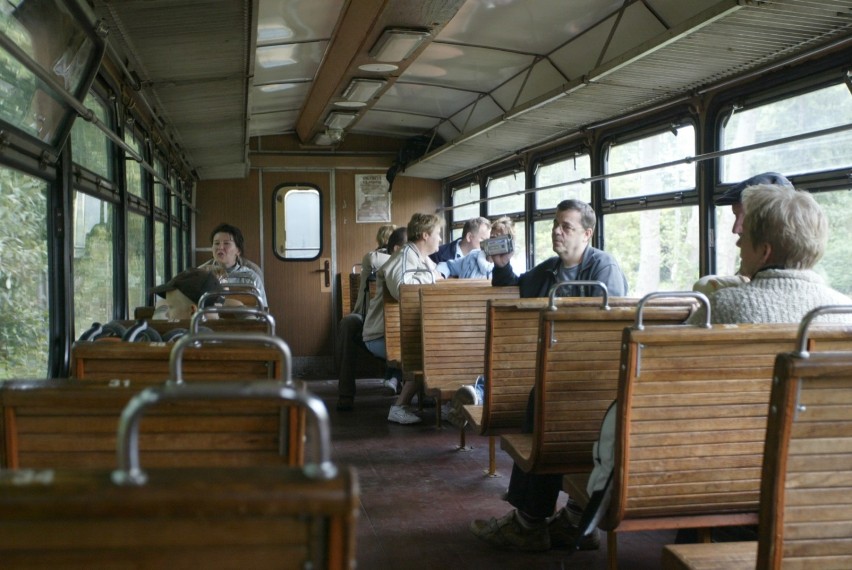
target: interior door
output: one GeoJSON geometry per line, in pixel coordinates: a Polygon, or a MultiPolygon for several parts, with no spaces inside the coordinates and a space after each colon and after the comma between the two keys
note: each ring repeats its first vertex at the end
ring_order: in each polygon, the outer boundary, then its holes
{"type": "Polygon", "coordinates": [[[289,344],[294,357],[302,360],[306,357],[329,357],[332,352],[332,291],[333,277],[330,214],[330,172],[307,172],[269,171],[263,170],[262,175],[262,192],[265,284],[271,313],[277,321],[276,333],[289,344]],[[290,260],[280,258],[287,254],[276,243],[276,228],[282,228],[277,218],[281,211],[279,202],[276,215],[276,190],[285,186],[315,187],[320,193],[321,237],[319,258],[290,260]]]}

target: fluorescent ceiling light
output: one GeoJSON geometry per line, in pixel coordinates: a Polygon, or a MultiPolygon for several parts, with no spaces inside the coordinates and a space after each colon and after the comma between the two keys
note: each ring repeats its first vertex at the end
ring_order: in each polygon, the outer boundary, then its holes
{"type": "Polygon", "coordinates": [[[386,73],[398,70],[398,65],[387,63],[369,63],[357,66],[361,71],[379,73],[386,73]]]}
{"type": "Polygon", "coordinates": [[[386,83],[384,80],[372,79],[356,79],[352,80],[346,89],[343,94],[343,98],[350,102],[361,102],[365,103],[371,100],[379,90],[383,88],[386,83]]]}
{"type": "Polygon", "coordinates": [[[356,113],[330,112],[325,121],[325,125],[330,129],[344,129],[352,123],[358,115],[356,113]]]}
{"type": "Polygon", "coordinates": [[[430,32],[423,30],[412,30],[388,28],[384,31],[368,54],[374,59],[381,62],[399,62],[408,58],[420,45],[425,40],[431,36],[430,32]]]}

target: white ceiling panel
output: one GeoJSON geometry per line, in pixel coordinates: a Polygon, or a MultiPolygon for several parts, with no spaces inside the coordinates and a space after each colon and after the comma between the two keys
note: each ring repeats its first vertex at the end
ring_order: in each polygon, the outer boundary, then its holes
{"type": "Polygon", "coordinates": [[[511,78],[533,62],[533,56],[475,47],[433,43],[425,49],[422,55],[405,72],[401,77],[406,82],[434,84],[481,92],[489,91],[511,78]]]}
{"type": "Polygon", "coordinates": [[[251,110],[253,119],[256,114],[282,110],[299,111],[310,89],[310,83],[294,83],[272,84],[251,88],[251,110]]]}
{"type": "Polygon", "coordinates": [[[302,44],[288,44],[259,47],[256,54],[253,85],[259,85],[299,81],[309,81],[313,79],[327,47],[328,41],[316,41],[302,44]]]}
{"type": "Polygon", "coordinates": [[[373,108],[377,110],[404,110],[416,109],[422,114],[428,115],[438,118],[447,118],[474,101],[479,97],[477,93],[435,86],[405,83],[400,81],[396,83],[387,90],[373,108]]]}

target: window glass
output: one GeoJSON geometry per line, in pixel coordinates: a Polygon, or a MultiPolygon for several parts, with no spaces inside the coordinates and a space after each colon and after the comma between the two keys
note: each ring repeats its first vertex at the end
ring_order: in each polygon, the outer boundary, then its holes
{"type": "MultiPolygon", "coordinates": [[[[830,87],[734,113],[722,131],[722,149],[729,149],[852,123],[852,97],[845,84],[830,87]]],[[[738,182],[761,172],[778,171],[787,176],[809,172],[852,167],[852,131],[844,131],[830,135],[787,143],[723,157],[721,161],[722,180],[726,182],[738,182]]]]}
{"type": "Polygon", "coordinates": [[[640,297],[654,291],[691,290],[693,284],[699,276],[699,229],[698,206],[692,206],[613,214],[607,214],[604,218],[605,249],[616,258],[627,279],[629,296],[640,297]]]}
{"type": "Polygon", "coordinates": [[[526,261],[527,257],[526,231],[524,222],[515,220],[514,223],[514,252],[511,259],[511,263],[514,273],[519,275],[527,271],[527,267],[526,261]]]}
{"type": "MultiPolygon", "coordinates": [[[[539,166],[535,176],[535,184],[537,188],[574,181],[591,177],[591,162],[588,154],[574,156],[567,159],[549,164],[539,166]]],[[[582,184],[574,184],[538,191],[535,195],[535,202],[538,210],[554,209],[560,201],[567,199],[577,199],[589,203],[591,202],[591,184],[587,182],[582,184]]]]}
{"type": "MultiPolygon", "coordinates": [[[[90,78],[93,67],[97,65],[97,52],[91,38],[85,34],[79,23],[71,17],[71,13],[55,1],[17,1],[0,3],[0,32],[31,58],[59,84],[81,99],[85,93],[84,81],[90,78]]],[[[59,143],[69,121],[75,113],[52,89],[45,88],[40,80],[4,48],[0,47],[0,119],[41,141],[54,145],[59,143]]]]}
{"type": "Polygon", "coordinates": [[[523,173],[516,172],[490,180],[487,186],[487,197],[489,198],[487,211],[489,216],[501,215],[518,212],[523,212],[525,207],[525,201],[524,194],[510,195],[520,191],[522,193],[525,189],[525,178],[523,173]],[[499,196],[507,196],[504,198],[490,199],[499,196]]]}
{"type": "MultiPolygon", "coordinates": [[[[143,174],[144,170],[140,163],[129,155],[125,153],[126,178],[127,188],[128,192],[141,198],[145,198],[143,183],[144,178],[143,174]]],[[[142,149],[142,145],[134,133],[128,132],[125,136],[125,142],[141,156],[145,157],[142,149]]]]}
{"type": "MultiPolygon", "coordinates": [[[[105,179],[112,180],[112,145],[104,133],[90,122],[81,119],[74,122],[71,134],[71,143],[74,162],[97,174],[105,179]]],[[[111,125],[107,106],[97,97],[90,94],[85,101],[85,106],[93,111],[98,120],[105,125],[111,125]]]]}
{"type": "Polygon", "coordinates": [[[128,212],[127,219],[127,268],[128,306],[132,312],[135,307],[147,305],[147,293],[145,263],[146,259],[145,242],[146,244],[145,217],[139,214],[128,212]]]}
{"type": "MultiPolygon", "coordinates": [[[[615,173],[672,161],[695,155],[695,133],[693,125],[684,125],[677,128],[676,132],[666,131],[648,137],[610,146],[607,164],[607,173],[615,173]]],[[[657,194],[682,190],[693,189],[696,185],[696,164],[680,164],[674,166],[611,178],[606,181],[607,198],[612,199],[657,194]]]]}
{"type": "Polygon", "coordinates": [[[276,189],[274,196],[275,205],[274,236],[275,249],[276,255],[284,259],[314,259],[320,256],[321,250],[321,201],[318,189],[305,186],[283,186],[276,189]]]}
{"type": "MultiPolygon", "coordinates": [[[[162,210],[165,210],[167,205],[167,190],[164,184],[161,181],[154,179],[154,193],[155,207],[162,210]]],[[[168,181],[167,168],[164,162],[158,158],[155,162],[155,168],[160,177],[168,181]]]]}
{"type": "Polygon", "coordinates": [[[849,265],[852,260],[852,242],[849,238],[850,224],[852,217],[852,191],[848,190],[841,191],[814,193],[813,196],[823,209],[829,220],[829,238],[825,253],[815,269],[823,275],[831,286],[848,295],[852,296],[852,273],[849,269],[849,265]]]}
{"type": "Polygon", "coordinates": [[[480,199],[480,192],[479,185],[473,183],[468,186],[461,187],[453,189],[452,194],[452,203],[454,207],[452,216],[454,221],[471,219],[480,215],[480,205],[478,202],[480,199]],[[457,207],[462,204],[470,204],[466,206],[457,207]],[[477,202],[472,204],[470,202],[477,202]]]}
{"type": "Polygon", "coordinates": [[[171,226],[172,238],[172,269],[171,276],[177,275],[180,271],[180,258],[181,260],[180,251],[181,251],[180,244],[180,229],[176,226],[171,226]]]}
{"type": "Polygon", "coordinates": [[[155,221],[154,226],[154,267],[155,271],[154,284],[157,285],[166,282],[166,259],[167,255],[165,234],[168,227],[161,221],[155,221]]]}
{"type": "Polygon", "coordinates": [[[716,274],[721,275],[735,275],[739,270],[740,263],[739,248],[735,245],[738,240],[738,236],[732,232],[735,217],[730,206],[720,206],[715,208],[716,240],[716,274]]]}
{"type": "Polygon", "coordinates": [[[79,192],[74,192],[74,205],[73,231],[74,239],[74,318],[75,338],[77,338],[95,322],[105,323],[113,319],[113,274],[114,270],[113,253],[114,206],[106,202],[79,192]]]}
{"type": "Polygon", "coordinates": [[[0,245],[0,314],[0,378],[21,378],[48,377],[49,330],[49,297],[47,225],[47,183],[0,165],[0,245]]]}

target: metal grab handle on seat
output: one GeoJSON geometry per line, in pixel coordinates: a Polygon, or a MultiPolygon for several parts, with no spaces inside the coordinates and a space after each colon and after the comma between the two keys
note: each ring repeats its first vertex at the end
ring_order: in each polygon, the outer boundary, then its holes
{"type": "Polygon", "coordinates": [[[183,384],[182,367],[183,352],[189,346],[196,347],[206,343],[219,343],[224,342],[256,345],[260,344],[277,348],[282,355],[283,365],[283,377],[278,379],[279,383],[283,383],[287,385],[292,385],[292,356],[288,345],[279,337],[254,333],[222,333],[213,332],[186,335],[180,338],[172,349],[170,356],[170,378],[169,383],[183,384]]]}
{"type": "Polygon", "coordinates": [[[574,281],[564,281],[558,282],[551,287],[548,294],[549,303],[547,308],[550,312],[558,310],[555,303],[556,293],[562,286],[588,286],[599,287],[602,291],[602,304],[600,308],[603,310],[609,310],[608,299],[609,295],[607,286],[602,281],[586,280],[578,280],[574,281]]]}
{"type": "MultiPolygon", "coordinates": [[[[215,299],[219,297],[234,296],[249,296],[253,298],[256,303],[255,307],[264,308],[264,304],[256,288],[252,287],[248,288],[231,290],[229,289],[225,289],[217,291],[206,292],[199,298],[198,307],[210,308],[207,304],[210,299],[215,299]]],[[[246,305],[247,309],[252,306],[246,305]]]]}
{"type": "Polygon", "coordinates": [[[255,400],[279,400],[298,403],[309,411],[313,421],[309,423],[309,435],[308,440],[311,444],[311,462],[306,461],[303,470],[306,476],[315,479],[327,479],[336,475],[337,470],[330,458],[330,429],[328,413],[324,402],[304,389],[269,381],[257,382],[229,383],[172,384],[147,388],[132,398],[123,411],[119,420],[117,453],[118,467],[112,474],[113,483],[120,485],[144,485],[147,478],[140,465],[139,456],[139,423],[144,413],[149,407],[163,402],[176,401],[246,399],[255,400]]]}
{"type": "Polygon", "coordinates": [[[693,291],[678,291],[674,292],[662,291],[657,292],[649,293],[640,300],[637,307],[636,321],[634,325],[634,329],[639,330],[643,330],[644,326],[642,322],[643,312],[645,306],[651,299],[658,298],[664,298],[679,297],[696,299],[699,303],[703,304],[706,310],[706,318],[703,328],[711,328],[710,321],[710,307],[708,297],[702,293],[693,291]]]}
{"type": "Polygon", "coordinates": [[[795,355],[801,358],[808,358],[809,354],[807,347],[808,336],[807,336],[808,330],[812,322],[818,317],[822,315],[835,314],[852,314],[852,305],[824,305],[816,308],[808,312],[802,319],[799,326],[796,343],[797,348],[795,355]]]}
{"type": "Polygon", "coordinates": [[[200,309],[193,315],[190,321],[190,327],[189,331],[192,335],[198,333],[201,324],[209,320],[208,316],[214,314],[221,315],[248,316],[254,316],[267,322],[267,334],[274,335],[276,323],[274,317],[265,310],[257,307],[221,306],[213,306],[200,309]]]}
{"type": "Polygon", "coordinates": [[[360,274],[362,269],[362,264],[354,264],[351,269],[351,274],[360,274]]]}

